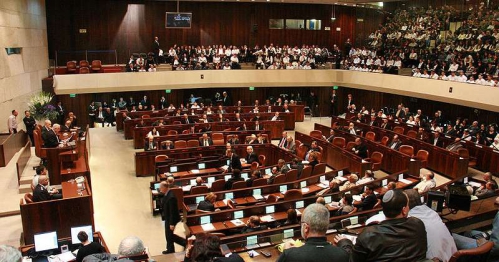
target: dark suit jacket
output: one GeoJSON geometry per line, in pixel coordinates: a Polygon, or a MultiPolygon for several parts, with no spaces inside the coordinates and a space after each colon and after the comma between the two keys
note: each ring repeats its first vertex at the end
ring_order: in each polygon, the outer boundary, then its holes
{"type": "Polygon", "coordinates": [[[34,192],[33,190],[33,201],[36,202],[51,200],[52,198],[51,194],[44,188],[40,185],[37,185],[35,188],[34,192]]]}
{"type": "Polygon", "coordinates": [[[377,202],[377,198],[375,194],[374,193],[369,195],[362,200],[361,204],[357,205],[359,207],[363,209],[361,210],[368,210],[372,209],[377,202]]]}
{"type": "Polygon", "coordinates": [[[357,151],[358,151],[357,155],[362,158],[366,158],[368,157],[367,154],[367,149],[366,145],[362,144],[354,146],[356,152],[357,151]]]}
{"type": "Polygon", "coordinates": [[[23,121],[26,127],[27,131],[28,134],[32,134],[36,126],[36,122],[34,118],[31,115],[29,118],[25,117],[24,116],[23,121]]]}
{"type": "Polygon", "coordinates": [[[332,245],[327,241],[326,237],[314,237],[312,238],[308,238],[303,246],[295,248],[286,249],[279,257],[276,262],[290,262],[317,261],[321,261],[325,258],[330,261],[341,262],[349,262],[349,254],[341,248],[332,245]]]}
{"type": "Polygon", "coordinates": [[[439,147],[443,147],[443,142],[442,138],[438,138],[435,145],[435,139],[435,138],[433,138],[428,142],[439,147]]]}
{"type": "Polygon", "coordinates": [[[179,210],[176,197],[175,196],[173,192],[169,190],[163,197],[161,201],[162,211],[162,218],[165,222],[165,226],[171,226],[171,225],[175,226],[180,220],[179,210]]]}
{"type": "Polygon", "coordinates": [[[402,142],[399,140],[397,141],[393,141],[387,146],[391,148],[392,148],[392,144],[393,145],[395,145],[393,148],[395,150],[399,150],[397,149],[401,146],[402,142]]]}
{"type": "Polygon", "coordinates": [[[380,126],[380,128],[391,130],[391,127],[389,123],[382,123],[380,126]]]}
{"type": "Polygon", "coordinates": [[[44,147],[47,148],[54,148],[58,146],[59,145],[59,141],[57,136],[53,130],[46,130],[46,128],[44,126],[42,129],[42,138],[44,142],[44,147]]]}
{"type": "MultiPolygon", "coordinates": [[[[208,144],[209,146],[213,145],[213,140],[210,138],[206,139],[208,140],[208,144]]],[[[204,146],[204,139],[201,138],[199,141],[199,145],[202,146],[204,146]]]]}
{"type": "Polygon", "coordinates": [[[242,164],[241,164],[239,156],[238,156],[235,154],[233,154],[231,160],[229,168],[230,169],[229,171],[236,169],[242,170],[242,164]]]}
{"type": "Polygon", "coordinates": [[[254,162],[258,162],[258,157],[254,152],[252,153],[247,156],[246,157],[245,159],[248,164],[250,164],[254,162]]]}
{"type": "Polygon", "coordinates": [[[198,203],[197,209],[205,211],[211,211],[211,212],[215,211],[215,206],[210,202],[206,200],[204,200],[198,203]]]}
{"type": "Polygon", "coordinates": [[[68,127],[64,125],[62,125],[61,128],[61,132],[70,132],[71,125],[70,127],[68,127]]]}
{"type": "MultiPolygon", "coordinates": [[[[187,124],[187,122],[185,118],[182,118],[181,121],[182,124],[187,124]]],[[[189,122],[189,124],[194,124],[195,123],[192,119],[188,118],[189,122]]]]}

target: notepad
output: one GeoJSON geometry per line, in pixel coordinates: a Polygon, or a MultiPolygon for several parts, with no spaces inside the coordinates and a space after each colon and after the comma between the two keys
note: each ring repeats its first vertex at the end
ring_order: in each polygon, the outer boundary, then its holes
{"type": "Polygon", "coordinates": [[[301,188],[301,192],[303,193],[307,193],[311,190],[308,188],[301,188]]]}
{"type": "Polygon", "coordinates": [[[235,225],[236,226],[240,226],[245,224],[239,219],[235,219],[233,220],[229,221],[235,225]]]}
{"type": "Polygon", "coordinates": [[[270,222],[275,220],[272,216],[268,215],[267,215],[260,217],[260,218],[262,222],[270,222]]]}
{"type": "Polygon", "coordinates": [[[215,226],[214,228],[213,224],[209,223],[208,224],[204,224],[200,226],[202,227],[204,231],[211,231],[215,230],[215,226]]]}

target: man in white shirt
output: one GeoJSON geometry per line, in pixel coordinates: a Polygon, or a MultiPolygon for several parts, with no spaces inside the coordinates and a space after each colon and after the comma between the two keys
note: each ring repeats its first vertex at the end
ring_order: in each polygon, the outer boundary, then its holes
{"type": "Polygon", "coordinates": [[[17,129],[18,125],[16,117],[17,117],[18,113],[16,110],[12,110],[12,114],[9,116],[8,121],[8,125],[9,133],[11,134],[15,134],[17,133],[17,129]]]}
{"type": "Polygon", "coordinates": [[[436,183],[434,179],[434,173],[430,171],[430,173],[425,174],[421,182],[417,184],[414,188],[414,189],[418,191],[419,194],[423,194],[429,191],[430,189],[435,187],[436,185],[436,183]]]}

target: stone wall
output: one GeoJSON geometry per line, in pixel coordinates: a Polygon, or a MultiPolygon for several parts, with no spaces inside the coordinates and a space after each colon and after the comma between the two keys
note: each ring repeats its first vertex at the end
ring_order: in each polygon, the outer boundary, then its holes
{"type": "MultiPolygon", "coordinates": [[[[27,102],[31,95],[41,91],[41,80],[47,76],[48,72],[48,53],[45,0],[0,0],[0,133],[8,132],[7,125],[7,119],[13,109],[19,111],[18,123],[22,123],[24,112],[27,108],[27,102]],[[7,55],[6,48],[10,47],[21,47],[23,51],[19,54],[7,55]]],[[[19,129],[25,129],[23,124],[19,124],[19,129]]]]}

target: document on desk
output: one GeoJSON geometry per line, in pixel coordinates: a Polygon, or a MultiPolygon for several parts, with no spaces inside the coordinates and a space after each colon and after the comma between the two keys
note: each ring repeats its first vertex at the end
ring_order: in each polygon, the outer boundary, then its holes
{"type": "Polygon", "coordinates": [[[352,235],[348,234],[340,234],[337,236],[346,238],[350,240],[351,240],[354,245],[356,242],[357,236],[352,235]]]}
{"type": "Polygon", "coordinates": [[[199,174],[200,170],[199,172],[199,169],[195,169],[191,170],[191,173],[195,174],[199,174]]]}
{"type": "MultiPolygon", "coordinates": [[[[56,256],[61,261],[65,262],[72,261],[73,261],[77,258],[70,252],[65,252],[63,253],[62,253],[56,256]]],[[[57,259],[56,260],[57,262],[57,259]]]]}
{"type": "Polygon", "coordinates": [[[341,181],[342,182],[346,181],[348,179],[344,177],[340,177],[338,176],[334,178],[337,179],[341,181]]]}
{"type": "Polygon", "coordinates": [[[468,184],[473,187],[480,187],[483,186],[479,183],[473,181],[469,181],[468,184]]]}
{"type": "Polygon", "coordinates": [[[303,193],[307,193],[311,190],[308,188],[302,188],[301,191],[303,193]]]}
{"type": "Polygon", "coordinates": [[[229,166],[227,165],[225,165],[219,168],[223,169],[221,170],[227,170],[229,166]]]}
{"type": "Polygon", "coordinates": [[[329,186],[322,183],[320,183],[316,185],[318,186],[325,189],[326,188],[330,187],[329,186]]]}
{"type": "Polygon", "coordinates": [[[231,220],[230,222],[237,226],[240,226],[245,224],[239,219],[233,219],[235,220],[231,220]]]}
{"type": "Polygon", "coordinates": [[[261,195],[253,195],[254,198],[259,201],[264,199],[265,198],[261,195]]]}
{"type": "Polygon", "coordinates": [[[185,185],[187,186],[182,186],[182,191],[186,192],[191,191],[189,190],[193,187],[190,185],[185,185]]]}
{"type": "Polygon", "coordinates": [[[353,195],[352,198],[354,201],[361,201],[362,199],[361,195],[353,195]]]}
{"type": "Polygon", "coordinates": [[[331,207],[339,207],[339,202],[334,202],[334,201],[329,204],[331,207]]]}
{"type": "Polygon", "coordinates": [[[212,223],[207,223],[209,224],[204,224],[200,226],[202,227],[204,231],[211,231],[215,230],[215,228],[212,223]]]}
{"type": "Polygon", "coordinates": [[[266,215],[261,217],[260,218],[262,222],[270,222],[276,220],[270,215],[266,215]]]}
{"type": "Polygon", "coordinates": [[[399,182],[401,182],[405,184],[411,184],[412,182],[404,178],[399,178],[399,182]]]}

